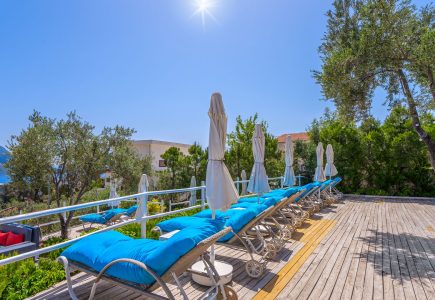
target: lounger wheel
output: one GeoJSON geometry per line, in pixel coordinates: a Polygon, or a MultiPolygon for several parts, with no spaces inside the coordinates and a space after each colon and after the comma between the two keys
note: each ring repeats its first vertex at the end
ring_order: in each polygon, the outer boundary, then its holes
{"type": "Polygon", "coordinates": [[[284,248],[285,241],[280,239],[281,240],[275,240],[273,241],[273,245],[275,249],[275,253],[276,253],[282,250],[283,246],[284,248]]]}
{"type": "Polygon", "coordinates": [[[248,275],[253,278],[258,278],[263,274],[264,270],[264,265],[261,263],[255,260],[249,260],[245,265],[245,269],[248,275]]]}
{"type": "Polygon", "coordinates": [[[291,239],[292,235],[292,231],[287,228],[284,228],[282,231],[283,235],[283,239],[286,241],[291,239]]]}
{"type": "Polygon", "coordinates": [[[276,248],[275,244],[267,243],[265,247],[265,256],[267,259],[271,259],[275,257],[277,253],[277,246],[276,248]]]}
{"type": "MultiPolygon", "coordinates": [[[[237,294],[232,288],[228,286],[224,286],[225,294],[225,298],[228,300],[237,300],[238,298],[237,294]]],[[[219,289],[219,293],[217,299],[219,300],[224,299],[220,290],[219,289]]]]}

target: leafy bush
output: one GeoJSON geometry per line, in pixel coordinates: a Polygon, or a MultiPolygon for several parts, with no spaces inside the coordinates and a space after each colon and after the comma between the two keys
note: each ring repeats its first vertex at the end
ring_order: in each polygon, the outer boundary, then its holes
{"type": "MultiPolygon", "coordinates": [[[[189,216],[199,212],[200,208],[196,209],[195,209],[184,212],[181,212],[173,215],[152,219],[148,220],[147,223],[147,232],[146,234],[147,238],[156,239],[158,239],[158,233],[151,231],[156,225],[158,223],[171,218],[182,216],[189,216]]],[[[116,230],[128,236],[135,238],[140,238],[141,236],[141,231],[140,224],[136,223],[131,223],[133,224],[128,224],[117,229],[116,230]]]]}
{"type": "MultiPolygon", "coordinates": [[[[412,127],[412,121],[408,116],[405,108],[397,105],[383,123],[373,118],[368,118],[359,123],[348,122],[327,111],[321,120],[313,122],[309,132],[311,139],[309,143],[296,145],[295,158],[304,160],[309,171],[314,172],[315,153],[314,148],[320,140],[325,145],[330,144],[334,147],[335,164],[343,180],[339,187],[342,192],[349,193],[380,195],[411,196],[435,196],[435,175],[429,163],[426,147],[412,127]]],[[[423,125],[430,133],[435,131],[435,119],[433,115],[421,115],[423,125]]]]}
{"type": "Polygon", "coordinates": [[[28,259],[3,266],[0,266],[0,299],[24,299],[44,290],[65,279],[65,275],[62,265],[50,258],[41,257],[38,265],[35,265],[32,259],[28,259]]]}
{"type": "Polygon", "coordinates": [[[166,211],[165,210],[165,206],[161,204],[159,199],[155,198],[153,199],[147,203],[148,213],[151,214],[155,214],[166,211]]]}

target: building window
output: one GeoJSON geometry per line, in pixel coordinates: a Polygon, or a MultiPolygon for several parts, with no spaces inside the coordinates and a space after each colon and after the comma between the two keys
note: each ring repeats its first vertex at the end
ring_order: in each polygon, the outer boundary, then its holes
{"type": "Polygon", "coordinates": [[[165,160],[159,160],[159,167],[166,167],[165,160]]]}

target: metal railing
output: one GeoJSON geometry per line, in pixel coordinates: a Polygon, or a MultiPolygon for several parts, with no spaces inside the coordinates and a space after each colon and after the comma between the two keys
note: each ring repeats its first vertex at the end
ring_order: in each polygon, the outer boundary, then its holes
{"type": "Polygon", "coordinates": [[[25,259],[38,256],[67,246],[87,236],[97,233],[118,228],[133,223],[140,223],[141,227],[145,227],[146,232],[146,220],[167,216],[173,214],[198,208],[202,208],[206,206],[205,199],[205,186],[200,186],[198,187],[192,187],[181,189],[177,189],[157,191],[150,191],[131,195],[85,203],[61,207],[40,211],[2,218],[0,218],[0,225],[5,224],[20,222],[28,220],[35,219],[47,216],[60,214],[103,205],[109,205],[115,201],[128,201],[132,199],[137,199],[138,202],[142,202],[142,206],[146,207],[148,196],[166,195],[171,194],[185,192],[189,192],[201,190],[201,205],[192,206],[170,212],[159,213],[154,215],[148,215],[145,210],[143,215],[111,225],[85,235],[63,242],[54,245],[20,254],[0,260],[0,266],[4,265],[25,259]]]}
{"type": "MultiPolygon", "coordinates": [[[[166,212],[163,212],[148,216],[147,209],[143,210],[143,215],[113,224],[79,237],[46,247],[24,253],[5,258],[0,260],[0,266],[8,264],[29,258],[36,257],[65,247],[87,236],[98,233],[122,227],[128,224],[137,223],[141,223],[141,229],[142,237],[145,237],[146,227],[147,220],[163,217],[199,208],[204,209],[206,205],[206,187],[203,181],[201,186],[178,189],[155,191],[149,191],[141,193],[102,200],[55,208],[39,211],[0,218],[0,225],[25,221],[52,215],[63,214],[87,208],[98,207],[104,205],[109,205],[114,202],[131,201],[134,199],[141,205],[146,208],[149,196],[168,195],[170,194],[201,191],[200,204],[166,212]]],[[[268,178],[272,181],[280,180],[281,188],[283,183],[283,177],[268,178]]],[[[247,183],[250,180],[236,180],[235,184],[247,183]]]]}

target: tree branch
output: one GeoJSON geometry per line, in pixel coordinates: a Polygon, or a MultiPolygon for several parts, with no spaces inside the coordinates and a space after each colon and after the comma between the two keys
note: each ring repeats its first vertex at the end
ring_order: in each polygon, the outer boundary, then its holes
{"type": "Polygon", "coordinates": [[[432,95],[432,99],[434,103],[435,101],[435,84],[434,79],[433,72],[430,66],[427,66],[427,72],[429,83],[429,87],[432,95]]]}

